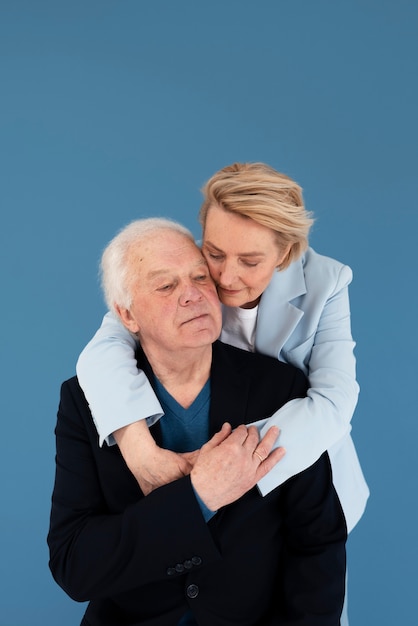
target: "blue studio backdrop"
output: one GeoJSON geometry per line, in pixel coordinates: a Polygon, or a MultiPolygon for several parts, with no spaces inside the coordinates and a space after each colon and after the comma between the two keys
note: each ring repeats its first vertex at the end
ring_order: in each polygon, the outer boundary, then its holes
{"type": "Polygon", "coordinates": [[[417,46],[418,4],[407,0],[177,0],[70,0],[0,0],[0,240],[2,297],[0,406],[2,423],[0,549],[0,626],[77,626],[85,607],[70,600],[52,579],[48,569],[47,534],[54,473],[54,430],[60,383],[74,374],[77,356],[98,325],[105,310],[97,279],[98,260],[104,246],[123,225],[140,216],[163,215],[182,221],[199,237],[200,186],[218,169],[234,161],[264,161],[296,179],[303,186],[306,204],[317,216],[310,243],[320,252],[351,265],[355,274],[350,293],[361,396],[353,421],[353,436],[372,493],[365,516],[349,538],[349,609],[351,626],[416,624],[417,510],[417,410],[414,396],[418,342],[415,244],[417,233],[417,46]]]}

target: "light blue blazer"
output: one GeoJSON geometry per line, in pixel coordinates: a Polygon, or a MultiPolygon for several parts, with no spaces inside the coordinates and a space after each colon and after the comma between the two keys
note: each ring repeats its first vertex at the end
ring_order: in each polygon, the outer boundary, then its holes
{"type": "Polygon", "coordinates": [[[255,343],[256,350],[301,368],[309,378],[310,386],[307,398],[293,400],[276,413],[261,430],[262,435],[275,422],[282,431],[278,443],[287,449],[286,457],[258,484],[262,493],[268,492],[275,481],[275,473],[285,479],[308,467],[327,449],[331,459],[334,483],[344,511],[349,532],[363,515],[369,493],[351,437],[351,419],[357,403],[359,388],[356,381],[354,347],[351,330],[348,286],[353,278],[350,268],[309,248],[303,257],[284,271],[276,273],[262,297],[259,306],[255,343]]]}
{"type": "MultiPolygon", "coordinates": [[[[310,386],[308,397],[291,401],[274,414],[256,423],[262,434],[273,424],[278,425],[281,431],[277,444],[286,447],[286,456],[258,484],[261,493],[265,495],[289,478],[313,464],[326,449],[329,453],[333,471],[333,480],[345,514],[349,532],[363,515],[369,493],[350,434],[352,416],[357,403],[359,388],[356,382],[354,348],[351,332],[348,287],[352,279],[351,269],[332,259],[319,255],[310,247],[301,259],[292,263],[288,269],[276,273],[261,298],[258,312],[255,339],[255,350],[301,368],[309,378],[310,386]]],[[[134,353],[136,346],[135,339],[112,314],[108,313],[98,331],[80,355],[77,365],[77,376],[89,402],[101,442],[114,443],[112,434],[115,430],[145,417],[150,425],[162,417],[163,411],[145,375],[138,371],[134,353]]]]}

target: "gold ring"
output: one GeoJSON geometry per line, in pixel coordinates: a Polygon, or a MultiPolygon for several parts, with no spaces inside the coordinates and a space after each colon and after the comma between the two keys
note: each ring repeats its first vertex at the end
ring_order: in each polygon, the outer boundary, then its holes
{"type": "Polygon", "coordinates": [[[253,453],[253,455],[256,455],[259,459],[261,464],[262,463],[264,462],[264,460],[259,453],[255,450],[253,453]]]}

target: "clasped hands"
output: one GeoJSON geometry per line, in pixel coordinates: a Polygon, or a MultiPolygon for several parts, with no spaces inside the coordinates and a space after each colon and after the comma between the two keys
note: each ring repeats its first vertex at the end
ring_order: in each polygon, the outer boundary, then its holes
{"type": "Polygon", "coordinates": [[[229,423],[225,423],[220,430],[204,445],[198,450],[186,453],[177,453],[158,447],[155,443],[144,420],[117,430],[114,435],[128,468],[134,475],[144,495],[148,495],[153,490],[189,474],[194,488],[209,509],[216,510],[236,500],[257,484],[284,456],[285,450],[281,447],[273,448],[279,433],[279,428],[272,426],[261,440],[256,426],[239,425],[234,431],[229,423]]]}

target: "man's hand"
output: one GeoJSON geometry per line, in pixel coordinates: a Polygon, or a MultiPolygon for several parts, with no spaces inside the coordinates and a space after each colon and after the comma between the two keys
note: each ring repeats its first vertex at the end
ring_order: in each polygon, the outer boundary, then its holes
{"type": "Polygon", "coordinates": [[[233,431],[230,425],[226,423],[219,432],[214,435],[211,440],[202,447],[190,473],[193,486],[203,501],[210,510],[214,511],[237,500],[248,491],[278,463],[285,454],[284,448],[276,448],[272,451],[280,430],[274,426],[270,428],[264,437],[260,440],[258,431],[255,426],[248,427],[241,425],[233,431]]]}
{"type": "Polygon", "coordinates": [[[224,425],[201,450],[180,454],[158,447],[149,431],[144,419],[115,431],[114,436],[128,467],[136,479],[144,495],[148,495],[153,490],[189,474],[194,487],[210,510],[215,510],[236,500],[254,486],[285,455],[285,450],[281,447],[271,451],[279,433],[278,427],[271,427],[261,442],[256,427],[242,425],[232,432],[229,423],[224,425]]]}
{"type": "Polygon", "coordinates": [[[199,451],[180,454],[158,447],[149,431],[145,420],[141,420],[120,429],[113,433],[126,464],[135,477],[144,495],[148,495],[153,490],[189,474],[199,451]]]}

